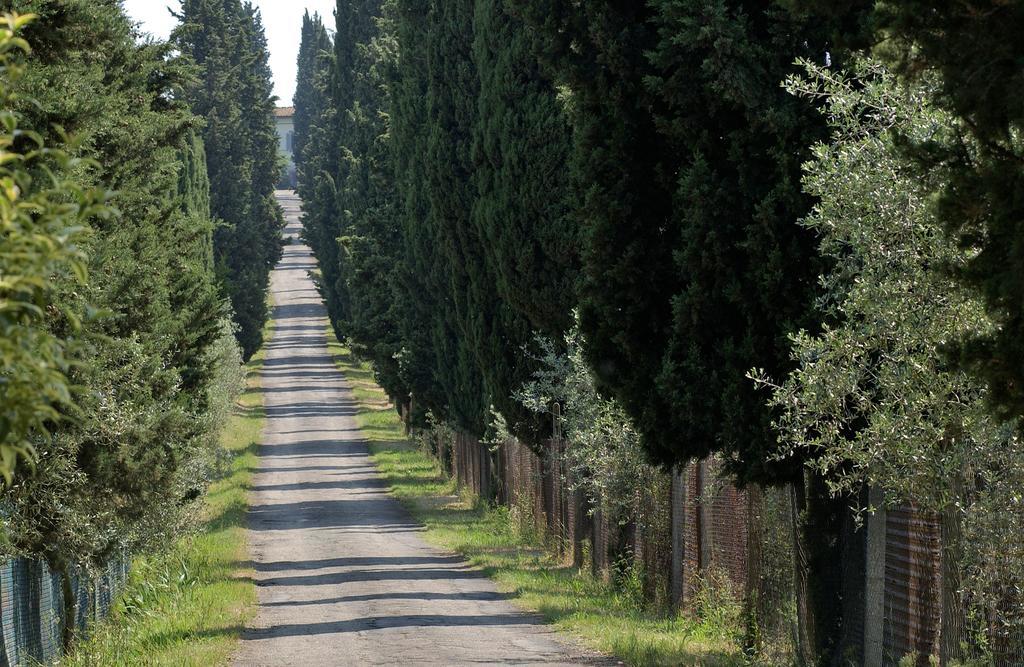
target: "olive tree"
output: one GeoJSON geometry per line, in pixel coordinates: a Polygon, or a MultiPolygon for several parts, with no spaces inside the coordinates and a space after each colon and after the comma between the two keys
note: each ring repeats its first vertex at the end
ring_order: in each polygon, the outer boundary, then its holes
{"type": "MultiPolygon", "coordinates": [[[[805,168],[804,187],[820,201],[802,224],[819,234],[821,253],[832,262],[821,278],[829,324],[817,335],[804,332],[792,336],[792,356],[797,368],[778,385],[757,370],[753,377],[771,388],[782,458],[800,455],[825,476],[833,492],[853,497],[866,486],[879,489],[889,505],[908,504],[940,516],[942,549],[942,662],[962,657],[971,607],[989,617],[1005,605],[1006,586],[1024,583],[1024,553],[1015,537],[1024,529],[1024,508],[1019,490],[1024,479],[1024,451],[1011,426],[991,418],[984,385],[953,362],[947,350],[959,340],[985,334],[994,328],[981,300],[953,277],[972,255],[946,235],[929,197],[948,176],[937,168],[924,172],[895,145],[903,139],[940,142],[957,130],[953,117],[929,104],[935,92],[930,84],[901,85],[879,64],[863,59],[847,74],[805,63],[809,76],[788,78],[789,91],[818,101],[833,130],[831,141],[814,146],[814,158],[805,168]]],[[[1020,611],[999,618],[1003,632],[1024,620],[1020,611]]]]}

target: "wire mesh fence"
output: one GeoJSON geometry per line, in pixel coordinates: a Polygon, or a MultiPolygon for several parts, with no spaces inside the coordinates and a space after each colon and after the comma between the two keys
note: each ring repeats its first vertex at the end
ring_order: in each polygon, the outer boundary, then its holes
{"type": "MultiPolygon", "coordinates": [[[[722,466],[713,459],[694,461],[670,473],[656,473],[638,483],[631,512],[620,514],[580,491],[562,457],[565,443],[555,438],[539,454],[512,438],[492,447],[464,434],[457,434],[448,447],[437,447],[457,483],[479,496],[508,506],[513,519],[533,530],[578,567],[589,567],[595,576],[609,580],[624,563],[642,574],[645,595],[654,605],[694,614],[707,599],[709,585],[720,595],[730,596],[743,609],[744,639],[761,664],[791,664],[798,661],[799,637],[795,567],[798,512],[792,487],[738,489],[722,477],[722,466]]],[[[962,600],[951,610],[949,585],[943,585],[940,518],[905,506],[868,515],[858,524],[851,516],[843,520],[842,561],[837,569],[844,582],[842,605],[844,624],[838,655],[848,664],[882,665],[975,664],[1024,667],[1024,624],[1011,622],[1024,616],[1022,591],[1011,587],[987,610],[968,609],[962,600]]]]}
{"type": "MultiPolygon", "coordinates": [[[[62,655],[66,604],[62,574],[54,571],[43,562],[21,558],[9,560],[0,565],[0,667],[19,667],[23,665],[52,664],[62,655]]],[[[112,561],[101,573],[90,575],[78,570],[72,573],[70,590],[75,602],[74,626],[79,635],[84,634],[90,625],[108,615],[115,599],[127,580],[129,564],[125,558],[112,561]]]]}

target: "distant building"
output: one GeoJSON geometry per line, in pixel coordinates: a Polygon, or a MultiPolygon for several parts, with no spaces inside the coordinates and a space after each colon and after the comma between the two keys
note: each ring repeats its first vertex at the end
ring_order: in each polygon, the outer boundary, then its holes
{"type": "Polygon", "coordinates": [[[287,161],[287,167],[282,179],[282,186],[294,189],[297,184],[296,168],[294,157],[294,107],[281,107],[275,109],[274,114],[276,127],[279,138],[279,151],[287,161]]]}

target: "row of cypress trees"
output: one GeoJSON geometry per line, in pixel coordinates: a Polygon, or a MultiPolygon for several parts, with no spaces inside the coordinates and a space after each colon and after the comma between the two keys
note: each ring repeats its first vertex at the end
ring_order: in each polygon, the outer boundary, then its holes
{"type": "Polygon", "coordinates": [[[1024,313],[1018,258],[1021,119],[1012,97],[1020,92],[1019,43],[1010,36],[1024,17],[1003,3],[743,2],[682,3],[671,0],[620,3],[559,0],[338,0],[333,45],[319,17],[305,16],[296,110],[301,123],[298,161],[306,234],[323,267],[321,284],[335,329],[375,363],[380,382],[418,424],[427,412],[481,438],[496,410],[522,440],[540,450],[546,426],[511,397],[538,369],[529,351],[536,332],[561,341],[577,308],[586,354],[603,392],[620,402],[632,419],[652,460],[667,466],[719,453],[738,483],[794,484],[803,527],[801,599],[808,602],[801,642],[818,655],[837,649],[842,631],[843,553],[850,530],[846,499],[831,497],[824,479],[804,466],[814,452],[779,458],[775,413],[748,375],[755,365],[774,378],[793,371],[790,334],[820,331],[835,314],[821,308],[818,276],[828,271],[812,230],[800,224],[815,204],[801,186],[801,165],[812,158],[811,146],[830,137],[825,115],[779,86],[803,58],[833,68],[846,66],[853,49],[875,49],[910,79],[938,72],[944,83],[934,101],[962,121],[962,142],[905,145],[914,158],[955,174],[939,194],[945,223],[975,254],[960,278],[983,294],[999,327],[950,348],[990,382],[996,410],[1004,418],[1021,414],[1024,361],[1017,332],[1024,313]]]}
{"type": "Polygon", "coordinates": [[[205,145],[211,190],[211,213],[218,222],[214,234],[215,269],[230,300],[244,357],[248,359],[261,345],[263,328],[269,315],[266,298],[270,272],[280,257],[283,217],[274,199],[274,188],[280,173],[277,136],[272,115],[275,104],[267,43],[259,12],[251,2],[212,0],[185,0],[178,15],[180,22],[172,40],[197,68],[198,78],[185,88],[185,97],[193,112],[205,120],[201,133],[205,145]]]}
{"type": "MultiPolygon", "coordinates": [[[[242,383],[241,353],[235,333],[248,354],[256,348],[264,319],[267,271],[279,252],[280,215],[271,198],[278,171],[266,47],[255,10],[234,2],[230,25],[216,23],[232,3],[217,2],[218,11],[202,16],[188,3],[174,44],[144,40],[116,0],[19,0],[2,7],[9,15],[0,81],[4,102],[4,225],[0,237],[0,327],[5,335],[0,373],[0,468],[7,482],[0,494],[0,555],[43,559],[64,576],[64,614],[74,619],[73,573],[168,544],[193,523],[203,491],[223,460],[218,451],[219,434],[242,383]],[[62,249],[62,256],[41,256],[45,248],[62,249]],[[23,458],[16,470],[12,453],[23,458]]],[[[69,643],[76,624],[64,623],[69,643]]]]}
{"type": "Polygon", "coordinates": [[[400,403],[455,421],[468,431],[481,434],[489,422],[491,405],[508,416],[528,441],[539,442],[540,425],[511,399],[512,391],[529,378],[533,367],[522,362],[522,349],[538,331],[556,337],[570,326],[579,256],[572,214],[571,180],[565,165],[570,149],[571,130],[565,109],[533,53],[536,41],[497,3],[479,7],[458,3],[435,7],[424,3],[339,3],[333,46],[318,16],[306,16],[296,99],[299,187],[304,202],[306,234],[321,261],[322,286],[335,327],[374,360],[380,381],[400,403]]]}

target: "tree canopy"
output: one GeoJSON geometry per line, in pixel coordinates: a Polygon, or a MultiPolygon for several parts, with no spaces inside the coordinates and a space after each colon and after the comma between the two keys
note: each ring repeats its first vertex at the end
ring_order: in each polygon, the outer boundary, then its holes
{"type": "Polygon", "coordinates": [[[222,288],[231,301],[240,344],[247,359],[260,347],[263,327],[269,315],[266,298],[270,271],[280,258],[283,217],[272,195],[279,176],[278,140],[272,114],[275,104],[266,40],[259,12],[250,2],[211,0],[185,0],[178,15],[181,23],[174,33],[174,42],[198,68],[198,76],[184,87],[185,98],[195,114],[204,119],[201,134],[204,142],[210,183],[210,209],[217,223],[214,235],[214,260],[222,288]]]}
{"type": "MultiPolygon", "coordinates": [[[[168,544],[195,518],[194,505],[215,469],[217,435],[240,383],[240,359],[214,272],[208,179],[198,120],[182,99],[190,70],[167,44],[141,40],[117,2],[26,0],[14,8],[37,16],[23,31],[32,53],[0,74],[8,131],[22,131],[3,150],[18,158],[5,162],[6,175],[23,188],[19,194],[5,188],[12,218],[0,248],[6,254],[10,238],[34,238],[37,250],[46,235],[53,235],[52,257],[31,260],[48,275],[12,284],[16,301],[34,306],[16,316],[16,337],[29,332],[39,365],[64,374],[67,386],[56,394],[47,387],[62,380],[53,374],[41,380],[39,397],[50,403],[43,422],[22,435],[35,448],[35,467],[21,470],[4,490],[4,552],[46,559],[68,582],[72,566],[102,566],[112,557],[168,544]]],[[[4,362],[4,377],[19,375],[23,369],[4,362]]],[[[73,618],[74,600],[63,608],[73,618]]]]}

